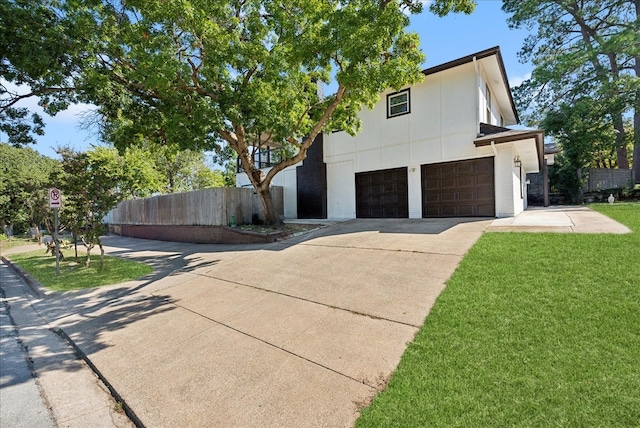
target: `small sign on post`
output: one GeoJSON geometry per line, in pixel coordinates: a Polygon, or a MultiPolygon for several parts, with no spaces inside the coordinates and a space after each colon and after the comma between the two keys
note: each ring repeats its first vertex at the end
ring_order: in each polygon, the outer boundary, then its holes
{"type": "Polygon", "coordinates": [[[56,254],[56,276],[59,276],[60,271],[59,262],[59,253],[60,249],[59,247],[58,230],[59,226],[58,211],[61,206],[61,191],[56,188],[50,188],[48,193],[49,195],[49,207],[54,209],[54,241],[56,248],[55,250],[56,254]]]}
{"type": "Polygon", "coordinates": [[[61,193],[59,189],[55,188],[50,188],[49,191],[49,207],[52,208],[60,208],[61,206],[61,193]]]}

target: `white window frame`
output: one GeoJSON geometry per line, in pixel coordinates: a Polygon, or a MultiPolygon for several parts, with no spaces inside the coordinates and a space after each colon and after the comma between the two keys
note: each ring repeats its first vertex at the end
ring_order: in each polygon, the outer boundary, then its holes
{"type": "Polygon", "coordinates": [[[390,118],[400,116],[411,113],[411,106],[410,99],[411,101],[410,92],[410,88],[393,93],[387,95],[387,118],[390,118]],[[406,104],[406,109],[400,112],[394,113],[391,112],[392,107],[403,105],[406,104]],[[392,104],[392,101],[396,98],[403,96],[406,95],[406,101],[403,101],[392,104]]]}

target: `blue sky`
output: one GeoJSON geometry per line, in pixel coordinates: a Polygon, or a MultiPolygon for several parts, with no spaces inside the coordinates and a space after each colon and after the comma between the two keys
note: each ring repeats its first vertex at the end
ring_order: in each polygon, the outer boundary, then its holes
{"type": "MultiPolygon", "coordinates": [[[[452,14],[441,19],[426,10],[420,15],[412,17],[411,30],[420,34],[421,46],[427,57],[424,68],[435,66],[494,46],[500,46],[503,59],[511,86],[518,84],[532,72],[531,64],[523,64],[518,61],[517,55],[527,35],[526,31],[509,29],[506,22],[507,16],[501,10],[502,1],[493,0],[478,0],[475,12],[470,15],[452,14]]],[[[55,148],[62,145],[69,145],[78,150],[84,150],[92,144],[99,144],[94,131],[80,129],[80,115],[90,106],[73,106],[68,110],[53,117],[43,114],[47,125],[44,136],[38,137],[36,145],[31,147],[47,156],[56,157],[55,148]]],[[[34,99],[24,105],[34,110],[40,110],[34,99]]]]}

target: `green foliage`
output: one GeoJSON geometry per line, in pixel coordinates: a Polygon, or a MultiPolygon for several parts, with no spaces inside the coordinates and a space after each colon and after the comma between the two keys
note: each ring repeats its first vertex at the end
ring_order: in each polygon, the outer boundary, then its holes
{"type": "Polygon", "coordinates": [[[138,146],[131,146],[126,148],[121,155],[115,149],[111,149],[112,155],[116,157],[116,161],[121,169],[123,174],[122,179],[122,189],[126,198],[134,197],[149,197],[154,193],[162,190],[164,179],[162,172],[157,169],[153,158],[148,151],[138,146]]]}
{"type": "Polygon", "coordinates": [[[164,193],[174,193],[201,189],[209,187],[225,187],[225,181],[222,171],[212,171],[205,163],[205,155],[201,152],[190,150],[181,150],[176,146],[162,146],[148,145],[146,148],[151,160],[155,163],[155,168],[158,172],[161,178],[161,184],[160,191],[164,193]]]}
{"type": "Polygon", "coordinates": [[[222,171],[214,171],[202,164],[198,168],[195,172],[192,183],[192,187],[196,190],[208,188],[221,187],[225,187],[226,183],[225,178],[222,171]]]}
{"type": "MultiPolygon", "coordinates": [[[[618,199],[627,200],[640,200],[640,185],[636,185],[634,186],[630,186],[626,187],[621,190],[619,196],[621,197],[618,199]]],[[[605,200],[605,198],[602,199],[605,200]]]]}
{"type": "Polygon", "coordinates": [[[45,129],[42,120],[37,114],[29,114],[28,109],[15,107],[15,103],[22,99],[34,96],[40,97],[40,105],[50,114],[55,114],[77,100],[78,94],[75,90],[76,80],[81,74],[86,57],[86,43],[88,34],[83,22],[74,20],[62,13],[62,8],[66,2],[54,0],[0,0],[0,75],[3,79],[16,85],[24,85],[24,92],[19,93],[2,86],[3,96],[0,100],[0,130],[8,135],[10,144],[17,146],[34,143],[33,134],[42,135],[45,129]]]}
{"type": "Polygon", "coordinates": [[[386,390],[376,396],[371,406],[362,411],[356,427],[380,427],[589,426],[633,426],[640,418],[640,379],[637,374],[640,349],[638,345],[638,314],[640,310],[640,204],[595,205],[594,207],[630,227],[635,233],[624,235],[593,234],[485,233],[465,257],[431,310],[423,326],[407,349],[386,390]]]}
{"type": "Polygon", "coordinates": [[[96,244],[102,248],[100,238],[106,231],[102,220],[125,196],[124,190],[128,188],[123,170],[120,166],[116,150],[102,147],[97,147],[86,153],[75,151],[67,147],[61,147],[57,151],[62,160],[62,172],[55,176],[55,180],[63,195],[63,208],[60,212],[61,222],[69,227],[74,237],[81,239],[87,250],[86,264],[90,263],[90,252],[96,244]]]}
{"type": "Polygon", "coordinates": [[[610,113],[629,108],[634,99],[634,91],[640,85],[631,74],[629,68],[621,65],[631,63],[640,50],[638,46],[639,36],[633,29],[636,16],[633,1],[623,0],[569,2],[534,0],[505,0],[502,9],[510,15],[508,22],[511,27],[532,30],[519,54],[522,59],[533,63],[535,67],[531,79],[518,89],[519,105],[526,108],[533,102],[534,113],[541,113],[561,100],[569,101],[576,95],[591,95],[609,104],[608,109],[610,113]]]}
{"type": "MultiPolygon", "coordinates": [[[[635,150],[640,150],[640,132],[624,128],[624,117],[632,112],[640,116],[640,24],[639,9],[636,2],[631,0],[591,0],[576,2],[533,0],[504,0],[502,9],[511,15],[508,20],[510,26],[518,28],[522,27],[532,30],[520,53],[521,59],[533,62],[534,68],[531,78],[514,90],[517,103],[522,110],[529,109],[528,120],[532,123],[541,122],[547,113],[562,103],[570,105],[577,99],[590,97],[603,108],[602,116],[615,132],[616,163],[622,168],[629,168],[626,132],[632,132],[635,150]]],[[[640,181],[640,163],[636,168],[636,179],[640,181]]]]}
{"type": "Polygon", "coordinates": [[[553,136],[557,141],[560,152],[556,158],[556,163],[551,170],[552,181],[559,187],[559,191],[569,197],[573,203],[581,203],[581,195],[582,189],[587,179],[586,169],[592,164],[597,148],[605,142],[612,142],[614,138],[612,126],[603,119],[603,107],[589,98],[581,98],[570,105],[564,103],[549,111],[541,124],[546,133],[553,136]]]}
{"type": "MultiPolygon", "coordinates": [[[[0,108],[0,131],[6,134],[8,138],[7,142],[15,147],[19,147],[30,144],[35,143],[35,140],[32,134],[40,135],[44,135],[44,123],[38,114],[32,113],[29,121],[29,111],[25,108],[18,108],[8,107],[6,108],[0,108]]],[[[6,87],[0,83],[0,90],[7,92],[6,87]]]]}
{"type": "Polygon", "coordinates": [[[0,226],[4,232],[5,227],[12,227],[14,233],[25,233],[31,225],[38,227],[47,222],[51,213],[48,207],[48,189],[51,185],[49,175],[59,168],[58,162],[53,159],[44,156],[29,148],[17,148],[5,143],[0,143],[0,226]]]}
{"type": "MultiPolygon", "coordinates": [[[[183,148],[212,149],[239,125],[248,139],[268,131],[274,141],[283,142],[307,137],[338,95],[319,100],[315,82],[329,80],[333,72],[338,82],[348,90],[343,96],[342,108],[335,110],[331,126],[355,132],[358,127],[357,112],[364,106],[373,106],[381,91],[389,87],[398,88],[421,78],[420,65],[424,56],[419,52],[417,35],[404,33],[408,19],[398,2],[358,1],[354,2],[298,1],[294,2],[268,1],[195,1],[189,3],[167,2],[154,4],[127,2],[116,8],[94,7],[105,50],[110,51],[110,58],[99,61],[94,73],[88,75],[93,95],[101,101],[117,93],[116,101],[99,103],[108,119],[119,117],[126,119],[112,136],[117,144],[129,144],[136,134],[178,144],[183,148]]],[[[441,2],[441,14],[460,2],[441,2]]],[[[418,2],[404,2],[407,7],[418,2]]]]}

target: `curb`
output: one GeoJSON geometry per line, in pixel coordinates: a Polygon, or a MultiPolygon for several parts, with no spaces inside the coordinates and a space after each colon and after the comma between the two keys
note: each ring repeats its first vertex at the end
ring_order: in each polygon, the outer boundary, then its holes
{"type": "Polygon", "coordinates": [[[48,297],[48,293],[41,284],[30,275],[25,272],[18,266],[10,260],[3,256],[2,255],[1,259],[13,272],[19,276],[28,287],[29,290],[33,297],[43,299],[48,297]]]}
{"type": "Polygon", "coordinates": [[[106,387],[117,404],[121,405],[124,412],[134,425],[138,428],[145,428],[145,426],[135,413],[122,397],[115,389],[112,385],[102,374],[99,370],[88,357],[68,335],[60,327],[55,329],[51,329],[51,331],[66,341],[74,350],[77,356],[83,360],[90,368],[97,377],[106,387]]]}

